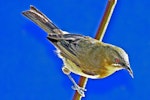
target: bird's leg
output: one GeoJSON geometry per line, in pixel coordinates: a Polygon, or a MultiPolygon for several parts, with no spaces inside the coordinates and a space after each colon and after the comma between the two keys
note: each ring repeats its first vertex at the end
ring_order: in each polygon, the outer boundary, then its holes
{"type": "Polygon", "coordinates": [[[71,76],[70,73],[71,73],[70,70],[65,67],[62,68],[63,73],[67,75],[73,84],[72,89],[77,91],[82,97],[85,97],[84,91],[86,91],[86,89],[82,87],[79,86],[71,76]]]}
{"type": "Polygon", "coordinates": [[[82,97],[85,97],[84,91],[86,91],[86,89],[82,87],[79,86],[71,76],[72,75],[68,74],[69,79],[71,80],[74,85],[73,84],[72,89],[77,91],[82,97]]]}

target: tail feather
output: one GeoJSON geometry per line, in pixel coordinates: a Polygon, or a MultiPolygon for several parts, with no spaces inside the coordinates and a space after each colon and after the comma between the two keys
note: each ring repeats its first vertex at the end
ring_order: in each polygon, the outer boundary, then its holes
{"type": "Polygon", "coordinates": [[[31,5],[30,8],[31,9],[23,12],[22,13],[22,14],[38,25],[40,27],[46,32],[49,34],[53,33],[62,34],[64,33],[57,27],[57,26],[53,24],[53,22],[49,19],[41,12],[36,8],[35,7],[31,5]]]}

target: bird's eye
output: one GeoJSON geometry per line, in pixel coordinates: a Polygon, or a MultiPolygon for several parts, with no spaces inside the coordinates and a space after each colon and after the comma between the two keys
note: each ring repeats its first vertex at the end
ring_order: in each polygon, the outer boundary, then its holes
{"type": "Polygon", "coordinates": [[[115,62],[118,64],[120,61],[120,59],[116,58],[115,57],[115,62]]]}

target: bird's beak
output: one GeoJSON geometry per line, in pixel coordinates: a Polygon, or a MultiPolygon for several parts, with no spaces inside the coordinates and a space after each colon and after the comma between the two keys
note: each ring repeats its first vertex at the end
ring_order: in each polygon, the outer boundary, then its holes
{"type": "Polygon", "coordinates": [[[132,78],[134,78],[133,72],[131,68],[129,67],[131,66],[127,66],[127,68],[126,68],[132,78]]]}

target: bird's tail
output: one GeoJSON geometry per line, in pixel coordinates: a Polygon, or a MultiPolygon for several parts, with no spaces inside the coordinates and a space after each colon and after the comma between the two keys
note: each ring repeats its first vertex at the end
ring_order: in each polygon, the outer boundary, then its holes
{"type": "Polygon", "coordinates": [[[38,25],[40,27],[46,32],[49,34],[53,33],[62,34],[64,33],[55,25],[53,23],[50,19],[46,18],[48,17],[46,16],[36,8],[35,7],[31,5],[29,10],[22,12],[22,14],[38,25]]]}

